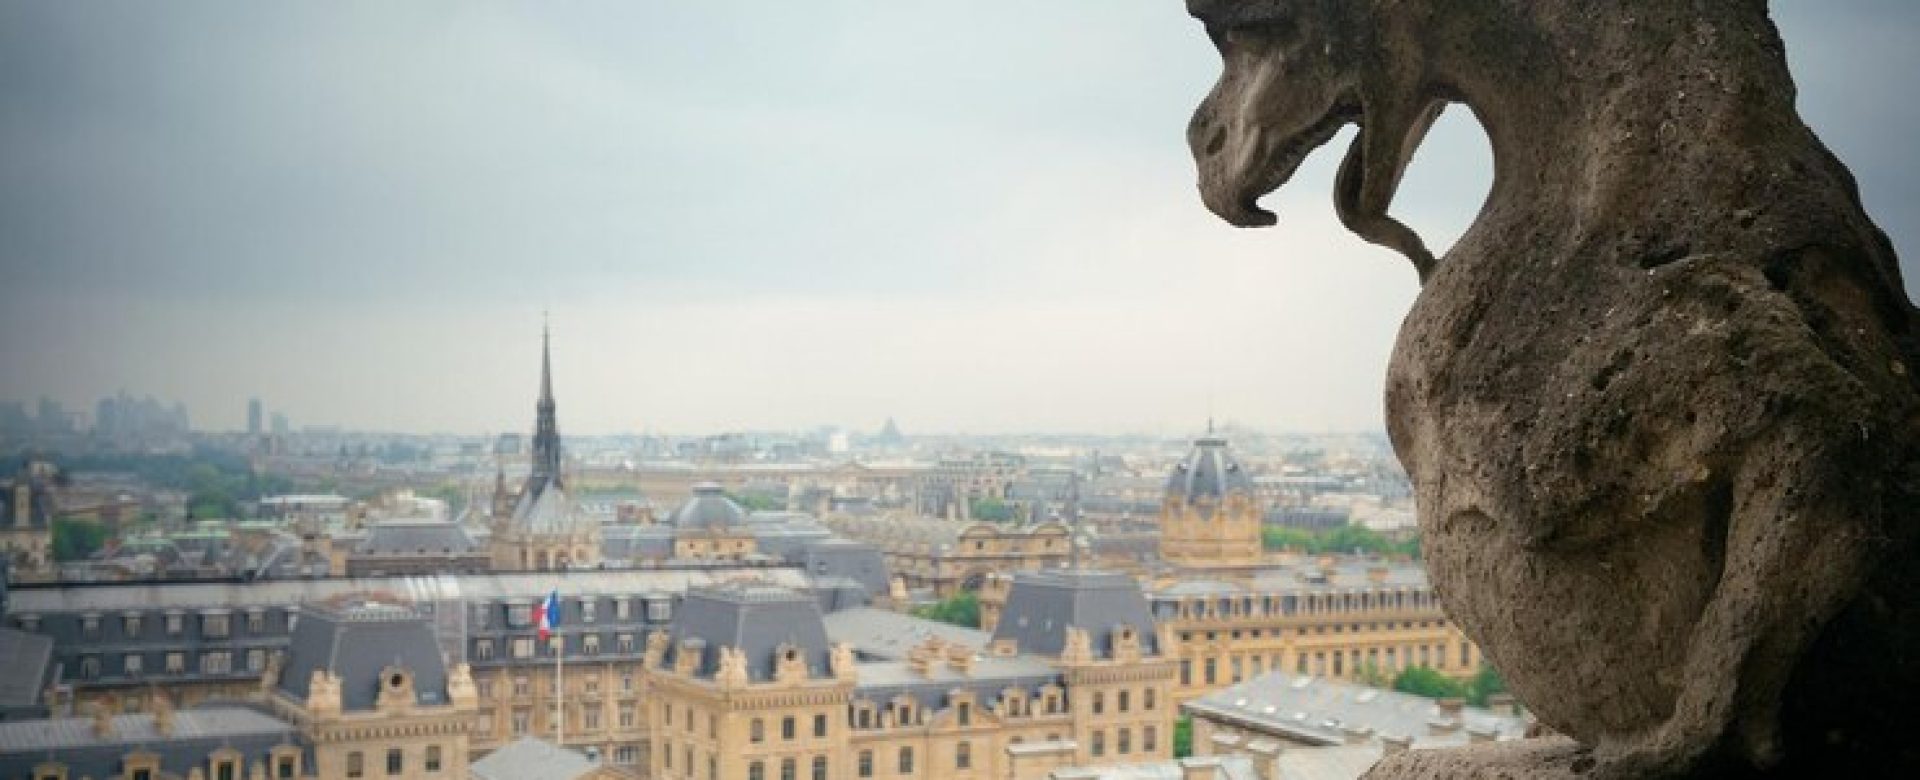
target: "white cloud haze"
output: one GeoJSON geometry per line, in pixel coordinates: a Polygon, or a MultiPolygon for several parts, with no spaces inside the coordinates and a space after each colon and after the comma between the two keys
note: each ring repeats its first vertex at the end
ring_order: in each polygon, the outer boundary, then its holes
{"type": "MultiPolygon", "coordinates": [[[[1237,232],[1200,208],[1182,135],[1187,115],[1217,73],[1212,49],[1175,0],[1032,3],[11,3],[0,7],[0,339],[8,359],[0,397],[56,396],[77,407],[121,388],[187,401],[200,426],[238,428],[249,395],[304,422],[394,430],[517,431],[530,424],[541,311],[551,309],[563,430],[699,432],[839,423],[871,428],[891,414],[909,431],[1193,430],[1211,409],[1246,424],[1306,430],[1378,429],[1386,353],[1416,285],[1404,261],[1344,233],[1328,200],[1337,138],[1278,196],[1279,228],[1237,232]]],[[[1808,118],[1860,178],[1868,207],[1901,249],[1911,292],[1920,245],[1909,76],[1920,71],[1920,6],[1890,1],[1820,4],[1775,1],[1808,118]]],[[[1479,129],[1456,108],[1421,152],[1397,208],[1438,247],[1462,232],[1487,188],[1490,161],[1479,129]]]]}

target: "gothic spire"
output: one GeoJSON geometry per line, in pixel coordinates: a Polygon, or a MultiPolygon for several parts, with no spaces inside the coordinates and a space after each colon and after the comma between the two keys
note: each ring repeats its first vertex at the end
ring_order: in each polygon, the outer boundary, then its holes
{"type": "Polygon", "coordinates": [[[556,419],[556,406],[552,391],[549,330],[543,322],[541,366],[541,389],[536,408],[537,413],[536,428],[532,445],[532,456],[530,482],[550,482],[556,485],[560,484],[561,449],[556,419]]]}

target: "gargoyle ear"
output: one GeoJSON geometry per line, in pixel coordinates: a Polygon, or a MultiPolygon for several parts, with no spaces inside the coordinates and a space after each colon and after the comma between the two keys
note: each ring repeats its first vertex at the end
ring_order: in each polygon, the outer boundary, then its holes
{"type": "Polygon", "coordinates": [[[1363,101],[1360,129],[1341,164],[1335,184],[1335,211],[1345,227],[1368,242],[1398,251],[1412,262],[1420,279],[1424,284],[1436,262],[1417,233],[1387,214],[1404,172],[1420,144],[1445,105],[1443,100],[1418,98],[1407,101],[1363,101]]]}

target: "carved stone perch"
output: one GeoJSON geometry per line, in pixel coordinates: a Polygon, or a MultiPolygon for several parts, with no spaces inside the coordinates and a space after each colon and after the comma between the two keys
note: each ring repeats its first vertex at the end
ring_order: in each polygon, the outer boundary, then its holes
{"type": "Polygon", "coordinates": [[[1910,563],[1920,525],[1920,325],[1889,243],[1864,213],[1852,177],[1797,116],[1783,45],[1762,0],[1191,0],[1189,7],[1221,51],[1225,70],[1188,129],[1205,205],[1236,226],[1273,223],[1254,201],[1285,183],[1303,158],[1350,122],[1361,127],[1338,172],[1335,210],[1352,231],[1410,257],[1425,286],[1404,321],[1386,379],[1389,435],[1415,486],[1430,576],[1447,609],[1544,724],[1576,741],[1396,753],[1371,777],[1920,776],[1920,743],[1910,729],[1920,684],[1920,567],[1910,563]],[[1440,260],[1387,211],[1402,174],[1442,104],[1465,103],[1489,134],[1496,168],[1491,192],[1471,228],[1440,260]]]}

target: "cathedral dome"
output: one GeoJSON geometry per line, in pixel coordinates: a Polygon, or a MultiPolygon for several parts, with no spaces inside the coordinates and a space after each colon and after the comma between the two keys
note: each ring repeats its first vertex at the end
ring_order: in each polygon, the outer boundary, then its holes
{"type": "Polygon", "coordinates": [[[746,520],[746,513],[737,503],[727,496],[719,485],[711,483],[701,483],[693,487],[693,496],[672,513],[672,525],[682,529],[696,529],[723,528],[743,525],[746,520]]]}
{"type": "Polygon", "coordinates": [[[1244,467],[1229,454],[1226,439],[1209,435],[1195,441],[1193,449],[1185,459],[1175,466],[1168,480],[1166,493],[1167,499],[1190,503],[1217,502],[1231,495],[1252,496],[1252,482],[1244,467]]]}

